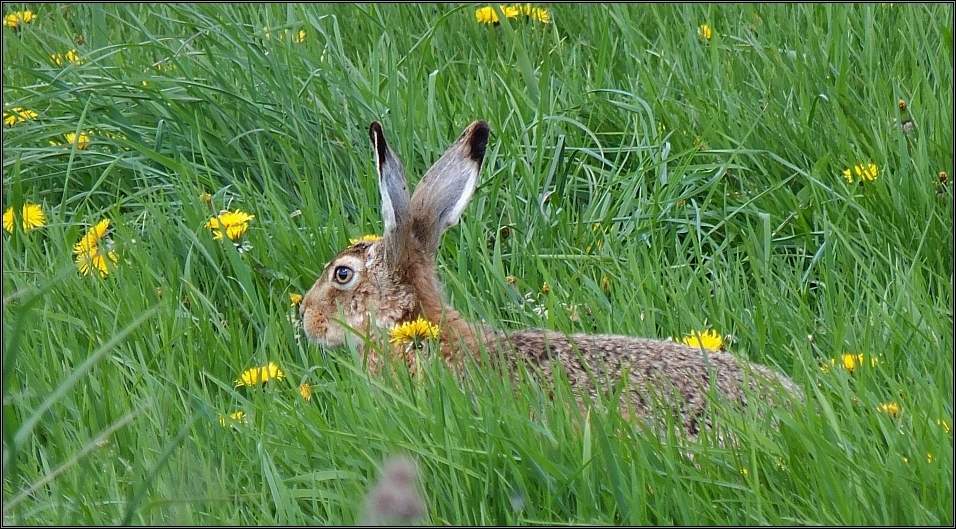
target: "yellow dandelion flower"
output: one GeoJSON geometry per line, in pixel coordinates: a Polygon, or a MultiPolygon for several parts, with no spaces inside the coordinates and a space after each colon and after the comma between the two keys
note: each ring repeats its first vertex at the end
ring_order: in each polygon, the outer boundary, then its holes
{"type": "Polygon", "coordinates": [[[546,9],[535,7],[528,3],[521,5],[517,5],[516,7],[521,14],[541,23],[551,23],[551,18],[550,14],[546,9]]]}
{"type": "Polygon", "coordinates": [[[111,251],[104,253],[100,251],[99,247],[95,246],[86,252],[78,253],[76,257],[76,265],[78,269],[84,276],[89,275],[91,271],[96,270],[99,274],[101,278],[105,278],[108,274],[110,270],[110,266],[115,266],[118,262],[118,257],[115,252],[111,251]]]}
{"type": "MultiPolygon", "coordinates": [[[[493,24],[498,24],[499,20],[496,12],[493,7],[487,6],[476,10],[476,18],[478,23],[493,24]]],[[[517,18],[520,13],[519,8],[512,6],[507,6],[501,5],[499,8],[507,18],[517,18]]]]}
{"type": "MultiPolygon", "coordinates": [[[[862,366],[864,363],[864,354],[842,354],[842,361],[844,368],[852,372],[857,366],[862,366]]],[[[875,367],[878,362],[877,357],[871,357],[871,366],[875,367]]]]}
{"type": "MultiPolygon", "coordinates": [[[[864,365],[864,355],[862,354],[846,353],[841,355],[841,359],[830,359],[828,367],[826,364],[821,365],[821,370],[826,373],[830,372],[830,368],[840,366],[852,373],[856,368],[864,365]]],[[[875,357],[870,357],[870,366],[875,367],[878,363],[878,359],[875,357]]]]}
{"type": "Polygon", "coordinates": [[[57,53],[50,56],[57,66],[63,66],[64,63],[69,63],[75,65],[84,64],[78,53],[75,49],[69,51],[64,54],[57,53]]]}
{"type": "Polygon", "coordinates": [[[711,39],[712,35],[712,30],[710,26],[706,24],[701,24],[698,29],[698,35],[703,38],[707,40],[711,39]]]}
{"type": "Polygon", "coordinates": [[[17,11],[4,16],[3,23],[4,27],[15,29],[18,29],[21,25],[33,22],[36,18],[36,16],[30,9],[25,11],[17,11]]]}
{"type": "Polygon", "coordinates": [[[236,382],[236,387],[245,386],[256,386],[263,384],[273,379],[278,380],[282,380],[285,376],[283,372],[276,363],[270,362],[265,366],[251,368],[243,372],[240,377],[236,382]]]}
{"type": "Polygon", "coordinates": [[[18,107],[13,108],[8,110],[4,110],[3,115],[4,124],[8,126],[12,126],[18,123],[24,122],[28,120],[33,120],[38,118],[38,115],[35,111],[18,107]]]}
{"type": "Polygon", "coordinates": [[[88,134],[84,133],[74,134],[76,133],[67,133],[65,137],[68,143],[76,145],[77,150],[83,150],[87,149],[90,139],[88,134]]]}
{"type": "Polygon", "coordinates": [[[830,359],[830,365],[833,366],[840,365],[850,372],[854,371],[858,363],[857,358],[859,355],[860,360],[859,364],[863,365],[862,364],[862,355],[848,354],[842,354],[839,362],[835,359],[830,359]]]}
{"type": "Polygon", "coordinates": [[[878,175],[878,167],[874,164],[870,163],[865,165],[857,165],[852,169],[846,169],[843,171],[843,175],[847,182],[851,184],[858,180],[859,182],[876,180],[878,175]]]}
{"type": "MultiPolygon", "coordinates": [[[[234,422],[245,422],[245,413],[242,411],[236,411],[229,414],[228,419],[234,422]]],[[[227,426],[227,418],[223,416],[219,416],[219,423],[223,426],[227,426]]]]}
{"type": "Polygon", "coordinates": [[[419,316],[416,320],[398,324],[389,331],[389,340],[393,345],[400,346],[410,346],[419,347],[425,340],[438,338],[440,333],[439,327],[431,322],[419,316]]]}
{"type": "Polygon", "coordinates": [[[355,244],[359,242],[373,242],[382,238],[378,235],[374,234],[366,234],[361,237],[357,238],[349,238],[349,244],[351,245],[355,244]]]}
{"type": "Polygon", "coordinates": [[[878,411],[887,415],[894,418],[898,418],[900,413],[900,407],[897,403],[893,402],[885,403],[878,406],[878,411]]]}
{"type": "MultiPolygon", "coordinates": [[[[23,231],[26,232],[32,229],[45,226],[45,214],[40,206],[33,204],[26,203],[22,206],[20,218],[23,231]]],[[[14,231],[14,209],[11,207],[4,212],[2,221],[4,230],[10,233],[14,231]]]]}
{"type": "Polygon", "coordinates": [[[295,33],[293,33],[292,42],[296,43],[300,43],[305,42],[307,36],[306,31],[303,29],[295,33]]]}
{"type": "Polygon", "coordinates": [[[905,100],[903,99],[899,99],[898,102],[898,107],[901,112],[906,112],[907,110],[907,104],[905,100]]]}
{"type": "Polygon", "coordinates": [[[74,253],[80,254],[89,253],[94,250],[95,250],[98,244],[105,236],[110,225],[110,219],[107,218],[102,220],[87,232],[84,236],[74,247],[74,253]]]}
{"type": "Polygon", "coordinates": [[[212,218],[206,222],[205,227],[213,232],[213,238],[216,240],[222,240],[222,231],[225,230],[227,236],[230,240],[234,241],[242,237],[249,227],[249,222],[256,217],[237,209],[234,212],[226,211],[221,212],[218,216],[212,218]]]}
{"type": "Polygon", "coordinates": [[[116,253],[107,247],[105,251],[100,247],[108,230],[110,223],[110,219],[103,219],[88,231],[74,247],[73,251],[76,255],[75,261],[78,269],[84,276],[88,275],[95,269],[102,279],[109,274],[111,266],[115,266],[118,262],[118,257],[116,253]]]}
{"type": "Polygon", "coordinates": [[[708,330],[703,332],[695,331],[688,335],[685,335],[681,340],[682,343],[691,347],[707,349],[707,350],[720,351],[725,349],[723,337],[714,330],[708,330]]]}
{"type": "Polygon", "coordinates": [[[299,392],[303,399],[309,402],[312,400],[312,395],[313,393],[312,386],[306,382],[303,382],[299,387],[299,392]]]}
{"type": "MultiPolygon", "coordinates": [[[[89,147],[90,138],[88,134],[84,133],[77,134],[73,133],[67,133],[65,137],[68,144],[72,144],[76,146],[77,150],[85,150],[89,147]]],[[[49,142],[51,146],[58,146],[62,144],[52,140],[49,142]]]]}
{"type": "Polygon", "coordinates": [[[295,306],[299,304],[303,298],[302,294],[296,293],[291,293],[289,294],[291,305],[291,306],[295,306]]]}
{"type": "Polygon", "coordinates": [[[530,15],[532,19],[545,24],[551,23],[551,16],[549,12],[545,9],[541,8],[535,8],[530,15]]]}

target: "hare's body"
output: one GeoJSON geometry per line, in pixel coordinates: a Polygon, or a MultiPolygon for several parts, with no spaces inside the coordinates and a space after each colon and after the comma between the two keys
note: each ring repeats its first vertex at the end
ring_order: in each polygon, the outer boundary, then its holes
{"type": "Polygon", "coordinates": [[[457,222],[474,191],[490,131],[484,122],[473,122],[425,175],[410,197],[403,169],[386,142],[379,123],[373,123],[370,129],[379,174],[385,232],[381,240],[356,242],[329,262],[301,305],[304,330],[309,337],[323,346],[340,346],[346,342],[346,333],[354,333],[362,339],[357,341],[371,369],[379,366],[376,350],[389,351],[402,361],[413,362],[415,356],[381,341],[382,332],[421,317],[438,326],[442,356],[457,367],[467,355],[477,356],[483,348],[491,359],[503,359],[502,369],[509,370],[523,363],[550,382],[557,366],[563,369],[583,406],[586,395],[609,394],[616,384],[625,382],[621,404],[623,413],[644,420],[663,401],[667,413],[678,413],[688,433],[695,434],[707,403],[714,395],[746,405],[748,393],[769,391],[801,396],[799,388],[788,378],[763,366],[749,364],[727,353],[708,351],[673,342],[612,335],[565,334],[538,329],[507,332],[468,322],[444,302],[434,264],[442,232],[457,222]],[[369,339],[375,346],[362,345],[369,339]]]}
{"type": "Polygon", "coordinates": [[[605,399],[620,381],[627,380],[621,395],[622,413],[638,419],[647,419],[648,414],[665,409],[678,414],[687,433],[696,434],[708,401],[714,395],[743,404],[747,403],[747,388],[751,392],[783,390],[794,395],[801,395],[800,389],[789,379],[761,365],[748,364],[725,352],[708,351],[671,341],[645,339],[616,335],[566,334],[538,329],[526,329],[509,333],[500,333],[497,347],[488,347],[492,354],[496,352],[511,365],[529,364],[546,379],[553,380],[553,369],[558,366],[565,372],[570,386],[581,397],[586,393],[593,399],[599,391],[605,399]]]}

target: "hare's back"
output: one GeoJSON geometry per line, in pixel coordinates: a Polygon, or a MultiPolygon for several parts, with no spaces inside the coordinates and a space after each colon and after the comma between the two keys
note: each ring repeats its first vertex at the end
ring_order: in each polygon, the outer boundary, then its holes
{"type": "Polygon", "coordinates": [[[791,393],[795,387],[792,381],[760,365],[747,370],[747,364],[728,353],[704,350],[669,341],[646,339],[616,335],[566,334],[538,329],[526,329],[506,334],[506,338],[511,350],[509,356],[515,362],[530,362],[550,377],[556,364],[560,364],[572,385],[579,387],[593,387],[596,382],[612,384],[626,376],[631,384],[629,392],[641,394],[643,399],[648,398],[650,393],[666,398],[677,394],[688,403],[700,402],[711,389],[734,400],[746,402],[745,385],[755,389],[756,379],[776,379],[791,393]]]}

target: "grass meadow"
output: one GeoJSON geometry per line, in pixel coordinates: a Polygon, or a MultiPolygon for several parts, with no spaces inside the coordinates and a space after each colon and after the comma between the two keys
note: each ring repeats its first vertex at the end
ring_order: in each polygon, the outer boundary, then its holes
{"type": "Polygon", "coordinates": [[[388,456],[401,453],[417,462],[428,524],[953,525],[953,70],[952,4],[780,5],[549,5],[476,12],[487,5],[116,4],[4,4],[3,39],[3,344],[3,522],[21,524],[339,525],[360,520],[365,496],[388,456]],[[565,387],[510,381],[474,365],[461,381],[436,361],[420,377],[370,378],[350,350],[323,349],[307,342],[296,324],[295,295],[306,293],[327,261],[353,238],[381,232],[382,222],[367,126],[378,119],[414,183],[471,121],[488,120],[493,130],[478,188],[459,225],[445,233],[438,262],[448,299],[467,317],[510,329],[527,326],[669,338],[712,329],[740,357],[777,367],[804,387],[807,402],[772,412],[777,429],[750,411],[728,411],[714,419],[740,441],[732,449],[704,439],[681,448],[597,407],[583,418],[565,387]],[[259,365],[269,383],[246,385],[259,365]],[[478,21],[494,12],[499,24],[478,21]]]}

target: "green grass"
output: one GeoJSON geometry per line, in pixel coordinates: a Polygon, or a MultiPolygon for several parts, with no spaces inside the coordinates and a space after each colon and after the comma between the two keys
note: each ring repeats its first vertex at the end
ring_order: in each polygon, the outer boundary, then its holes
{"type": "Polygon", "coordinates": [[[513,19],[495,27],[476,24],[473,5],[5,5],[5,14],[30,7],[39,17],[19,30],[3,28],[3,110],[20,107],[39,116],[3,129],[3,209],[38,203],[47,214],[44,228],[3,234],[3,520],[21,524],[353,524],[361,514],[363,496],[388,454],[405,453],[417,460],[430,524],[730,524],[953,525],[953,437],[938,421],[953,425],[953,193],[936,175],[953,172],[953,11],[951,5],[551,5],[552,24],[513,19]],[[508,328],[534,325],[567,331],[608,332],[666,338],[710,327],[735,338],[729,349],[739,356],[779,367],[806,389],[807,404],[772,412],[777,428],[750,412],[725,412],[717,421],[741,441],[733,450],[705,440],[686,448],[648,435],[613,412],[594,411],[583,422],[566,387],[510,382],[474,366],[462,383],[440,365],[428,365],[424,378],[370,379],[347,350],[323,350],[306,342],[292,322],[289,293],[305,293],[324,264],[353,237],[382,230],[368,135],[368,122],[381,120],[413,183],[473,119],[487,119],[493,131],[480,184],[459,225],[445,234],[438,264],[451,302],[467,316],[508,328]],[[119,265],[104,278],[77,273],[72,248],[90,226],[108,217],[119,265]],[[227,207],[254,214],[242,254],[203,227],[211,214],[227,207]],[[273,361],[287,377],[252,392],[234,385],[243,370],[273,361]],[[843,170],[872,162],[880,169],[877,180],[848,185],[843,170]],[[853,370],[818,368],[847,352],[878,361],[853,370]],[[91,138],[87,149],[49,145],[81,131],[91,138]],[[57,66],[50,56],[76,48],[83,63],[57,66]],[[244,410],[245,422],[221,427],[219,417],[244,410]],[[315,388],[311,403],[297,394],[302,381],[315,388]],[[877,409],[890,401],[901,407],[895,419],[877,409]],[[698,35],[701,23],[714,29],[710,40],[698,35]]]}

